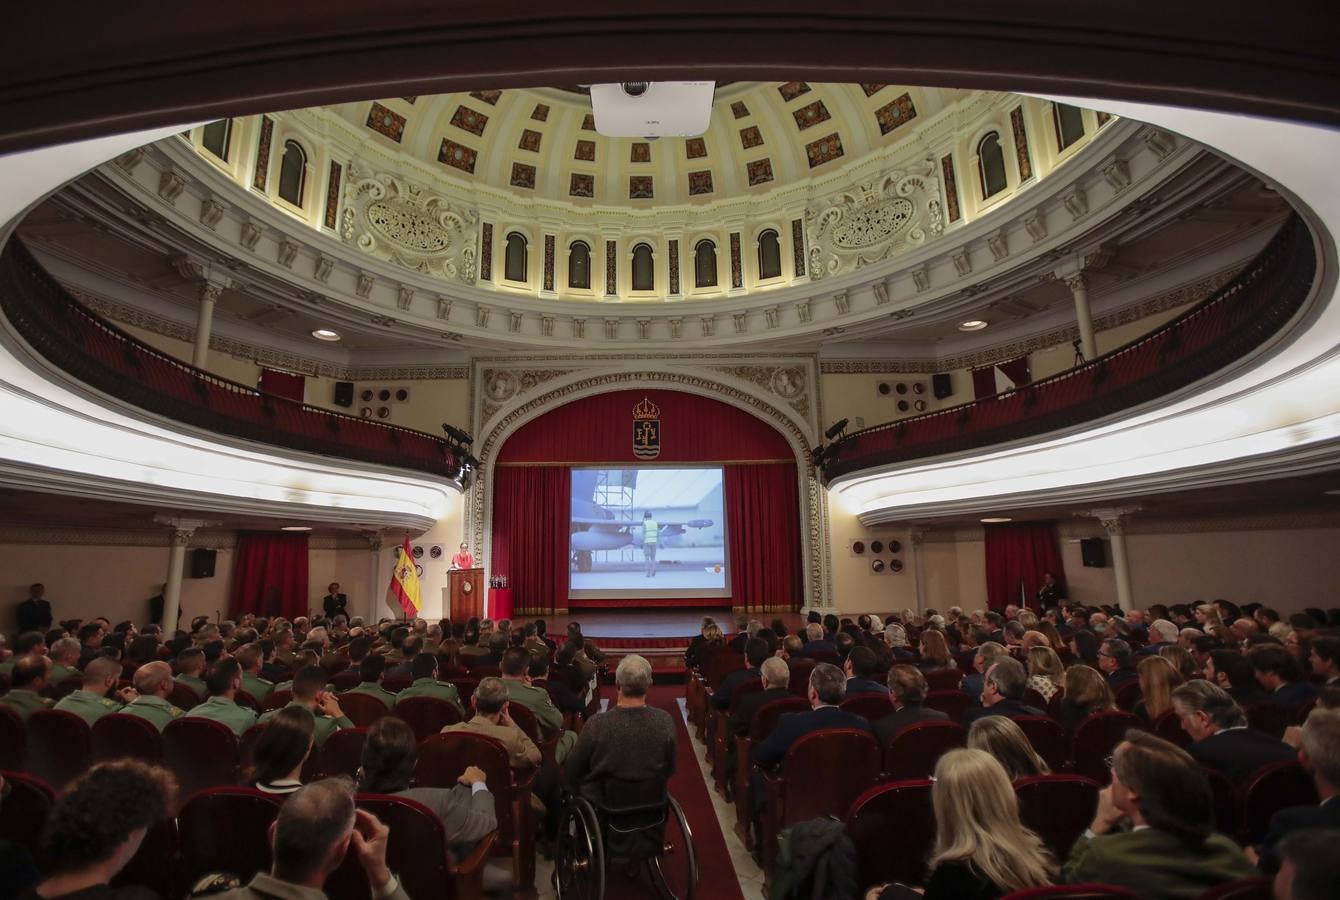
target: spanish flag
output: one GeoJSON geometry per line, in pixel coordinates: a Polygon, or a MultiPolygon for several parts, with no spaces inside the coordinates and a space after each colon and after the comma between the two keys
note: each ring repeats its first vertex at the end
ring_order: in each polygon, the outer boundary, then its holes
{"type": "Polygon", "coordinates": [[[416,567],[411,554],[411,546],[407,535],[401,549],[388,590],[388,601],[394,604],[398,603],[406,618],[416,617],[421,608],[420,589],[416,567]]]}

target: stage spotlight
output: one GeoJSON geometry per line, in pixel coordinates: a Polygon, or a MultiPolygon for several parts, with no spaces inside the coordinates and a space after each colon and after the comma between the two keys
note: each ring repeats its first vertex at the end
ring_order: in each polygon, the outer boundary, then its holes
{"type": "Polygon", "coordinates": [[[844,418],[830,426],[825,433],[825,437],[830,440],[834,439],[844,432],[849,420],[844,418]]]}
{"type": "Polygon", "coordinates": [[[464,447],[469,447],[472,443],[472,437],[466,432],[447,423],[442,423],[442,429],[447,435],[449,439],[464,447]]]}

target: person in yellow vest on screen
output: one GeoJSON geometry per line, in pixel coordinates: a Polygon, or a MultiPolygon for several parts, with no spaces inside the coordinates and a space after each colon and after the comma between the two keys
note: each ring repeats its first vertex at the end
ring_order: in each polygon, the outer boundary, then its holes
{"type": "Polygon", "coordinates": [[[647,510],[644,514],[643,527],[643,551],[647,566],[646,577],[654,577],[656,573],[656,559],[659,527],[651,512],[647,510]]]}

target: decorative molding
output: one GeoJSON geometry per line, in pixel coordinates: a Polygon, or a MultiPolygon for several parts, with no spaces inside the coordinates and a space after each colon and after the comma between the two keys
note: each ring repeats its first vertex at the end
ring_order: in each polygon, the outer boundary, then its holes
{"type": "Polygon", "coordinates": [[[809,251],[808,272],[813,281],[874,265],[940,236],[944,229],[940,181],[931,162],[924,162],[904,169],[894,170],[873,181],[863,183],[808,205],[805,211],[806,230],[805,241],[809,251]]]}

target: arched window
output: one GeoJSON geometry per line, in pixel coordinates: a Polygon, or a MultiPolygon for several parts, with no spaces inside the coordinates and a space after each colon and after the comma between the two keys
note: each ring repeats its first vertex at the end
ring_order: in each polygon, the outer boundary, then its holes
{"type": "Polygon", "coordinates": [[[285,142],[280,170],[279,187],[279,196],[295,206],[302,207],[307,163],[307,154],[298,142],[290,139],[285,142]]]}
{"type": "Polygon", "coordinates": [[[983,198],[988,198],[1004,190],[1007,184],[1004,153],[998,133],[993,131],[983,137],[978,146],[978,156],[983,198]]]}
{"type": "Polygon", "coordinates": [[[634,247],[632,255],[632,289],[636,291],[654,291],[654,271],[653,252],[651,246],[646,243],[640,243],[634,247]]]}
{"type": "Polygon", "coordinates": [[[702,239],[695,246],[695,286],[700,288],[717,286],[717,272],[716,249],[715,245],[711,240],[702,239]]]}
{"type": "Polygon", "coordinates": [[[587,289],[591,288],[590,271],[590,247],[584,241],[575,241],[570,245],[568,265],[568,284],[569,288],[587,289]]]}
{"type": "Polygon", "coordinates": [[[513,232],[507,235],[505,255],[504,276],[506,280],[517,282],[527,282],[527,243],[525,237],[519,233],[513,232]]]}
{"type": "Polygon", "coordinates": [[[758,271],[760,280],[780,277],[782,273],[781,266],[781,256],[778,231],[771,229],[767,229],[758,237],[758,271]]]}
{"type": "Polygon", "coordinates": [[[202,130],[201,141],[203,148],[219,159],[226,161],[228,156],[231,132],[231,119],[224,119],[205,125],[202,130]]]}
{"type": "Polygon", "coordinates": [[[1080,139],[1084,134],[1084,127],[1082,110],[1074,106],[1055,102],[1053,106],[1053,112],[1058,141],[1058,150],[1064,150],[1080,139]]]}

